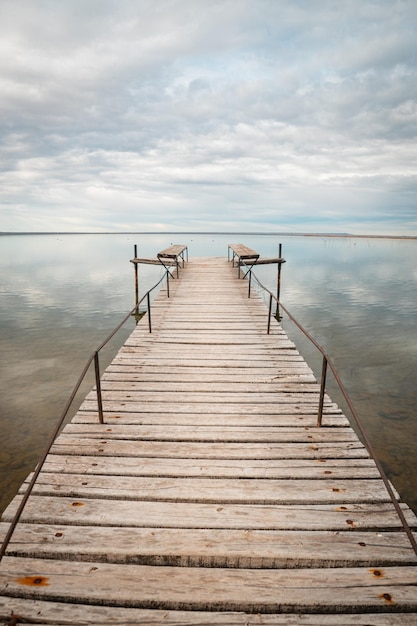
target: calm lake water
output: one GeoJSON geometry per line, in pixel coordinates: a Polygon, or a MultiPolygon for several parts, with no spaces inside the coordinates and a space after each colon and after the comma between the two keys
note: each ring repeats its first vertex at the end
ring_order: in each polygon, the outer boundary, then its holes
{"type": "MultiPolygon", "coordinates": [[[[0,236],[0,345],[2,357],[0,363],[0,511],[4,509],[26,476],[35,466],[87,359],[110,331],[134,305],[133,248],[137,243],[139,256],[152,256],[171,243],[188,244],[190,256],[227,256],[227,244],[240,241],[259,251],[262,256],[276,256],[281,242],[286,262],[282,271],[281,300],[327,351],[337,367],[387,473],[405,500],[417,511],[417,240],[251,235],[177,235],[30,235],[0,236]]],[[[292,324],[284,318],[282,324],[319,377],[321,361],[292,324]]],[[[140,290],[143,294],[162,275],[159,267],[140,266],[140,290]]],[[[101,359],[103,369],[134,327],[133,318],[113,341],[101,359]]],[[[275,292],[277,266],[262,266],[257,269],[258,277],[275,292]]],[[[329,394],[345,408],[334,386],[330,383],[329,394]]],[[[91,376],[81,391],[79,403],[93,383],[91,376]]]]}

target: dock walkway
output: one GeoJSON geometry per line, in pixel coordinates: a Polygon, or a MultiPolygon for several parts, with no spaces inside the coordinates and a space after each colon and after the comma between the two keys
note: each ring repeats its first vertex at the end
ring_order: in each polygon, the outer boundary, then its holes
{"type": "MultiPolygon", "coordinates": [[[[256,293],[247,298],[247,282],[239,279],[226,258],[192,259],[170,285],[170,299],[163,289],[152,305],[152,335],[142,320],[102,376],[105,424],[99,424],[95,394],[89,394],[73,419],[57,438],[0,566],[0,621],[5,624],[172,624],[364,625],[417,624],[417,561],[371,458],[337,405],[326,396],[322,428],[316,428],[319,387],[311,371],[275,319],[267,336],[266,306],[256,293]]],[[[4,513],[1,531],[4,535],[20,500],[18,494],[4,513]]],[[[407,519],[416,529],[416,518],[404,503],[407,519]]]]}

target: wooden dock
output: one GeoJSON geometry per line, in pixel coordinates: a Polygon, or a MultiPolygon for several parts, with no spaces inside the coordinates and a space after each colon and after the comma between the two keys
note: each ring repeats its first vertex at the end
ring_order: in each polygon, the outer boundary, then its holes
{"type": "MultiPolygon", "coordinates": [[[[267,311],[262,299],[253,292],[249,300],[246,280],[239,280],[226,258],[192,259],[170,285],[170,299],[163,289],[152,306],[152,335],[143,318],[102,376],[105,424],[99,425],[95,393],[89,394],[70,424],[66,426],[54,444],[0,566],[0,620],[1,624],[98,625],[169,624],[294,625],[417,625],[417,559],[372,460],[337,405],[326,396],[322,428],[316,427],[319,387],[309,367],[274,318],[270,334],[266,335],[267,311]]],[[[21,499],[19,494],[6,509],[0,528],[3,536],[21,499]]],[[[416,517],[403,502],[406,518],[416,530],[416,517]]]]}

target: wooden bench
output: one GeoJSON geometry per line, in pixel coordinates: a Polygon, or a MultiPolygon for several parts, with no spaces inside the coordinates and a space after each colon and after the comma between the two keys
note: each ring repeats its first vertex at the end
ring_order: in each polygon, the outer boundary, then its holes
{"type": "Polygon", "coordinates": [[[188,261],[188,248],[186,245],[178,244],[174,244],[163,250],[157,254],[157,257],[160,262],[166,269],[170,265],[169,261],[174,262],[176,266],[177,270],[177,278],[180,262],[184,268],[185,258],[185,253],[188,261]]]}
{"type": "Polygon", "coordinates": [[[244,245],[245,244],[229,244],[228,249],[228,259],[230,262],[230,252],[232,252],[232,256],[231,261],[234,268],[235,262],[236,257],[237,259],[238,275],[240,278],[240,267],[243,263],[248,266],[250,270],[254,264],[258,261],[260,255],[252,249],[244,245]]]}

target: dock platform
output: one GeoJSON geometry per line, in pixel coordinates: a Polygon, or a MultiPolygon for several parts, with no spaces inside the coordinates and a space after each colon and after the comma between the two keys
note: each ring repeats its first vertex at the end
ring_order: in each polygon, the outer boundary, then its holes
{"type": "MultiPolygon", "coordinates": [[[[0,565],[0,624],[86,625],[189,624],[322,626],[337,625],[417,625],[417,558],[397,516],[376,467],[341,409],[326,395],[322,427],[316,427],[320,388],[310,368],[275,318],[267,335],[267,310],[261,297],[253,291],[249,299],[246,285],[225,258],[192,258],[170,284],[170,298],[163,289],[152,304],[152,334],[142,319],[102,376],[104,424],[99,423],[95,392],[90,393],[54,443],[0,565]]],[[[3,537],[25,490],[25,484],[5,512],[0,527],[3,537]]],[[[400,503],[409,524],[416,531],[417,519],[405,503],[400,503]]]]}

